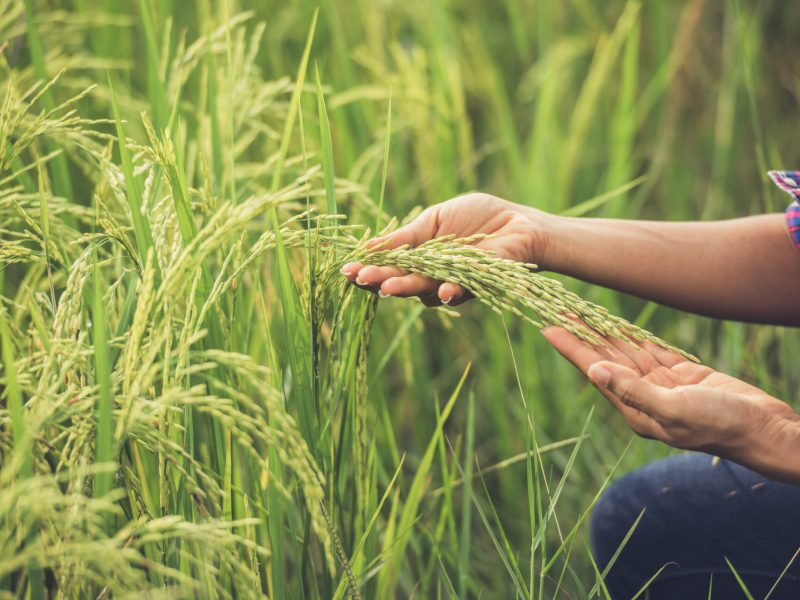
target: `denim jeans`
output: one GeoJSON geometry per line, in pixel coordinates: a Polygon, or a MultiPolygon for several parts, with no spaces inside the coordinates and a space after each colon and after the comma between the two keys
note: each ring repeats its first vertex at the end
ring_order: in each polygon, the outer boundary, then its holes
{"type": "Polygon", "coordinates": [[[660,568],[665,567],[641,598],[680,600],[708,599],[710,584],[714,600],[746,598],[725,560],[730,561],[755,599],[764,598],[787,569],[769,600],[800,599],[800,555],[792,561],[800,545],[800,486],[778,483],[734,463],[698,453],[687,453],[658,461],[632,472],[613,483],[601,497],[592,514],[590,538],[599,569],[604,569],[644,508],[641,520],[606,576],[605,582],[614,600],[631,599],[660,568]]]}

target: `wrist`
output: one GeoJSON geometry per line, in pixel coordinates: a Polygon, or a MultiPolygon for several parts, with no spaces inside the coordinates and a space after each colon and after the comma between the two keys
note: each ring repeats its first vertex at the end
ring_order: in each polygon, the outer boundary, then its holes
{"type": "Polygon", "coordinates": [[[528,209],[528,215],[531,225],[531,233],[530,237],[532,241],[531,261],[538,265],[542,270],[564,274],[569,274],[573,270],[570,266],[572,261],[571,257],[574,251],[574,245],[575,219],[547,213],[534,209],[528,209]]]}
{"type": "Polygon", "coordinates": [[[800,415],[784,403],[775,400],[776,408],[767,412],[759,425],[750,428],[749,434],[732,448],[719,455],[727,455],[733,460],[773,479],[793,483],[800,483],[800,415]]]}

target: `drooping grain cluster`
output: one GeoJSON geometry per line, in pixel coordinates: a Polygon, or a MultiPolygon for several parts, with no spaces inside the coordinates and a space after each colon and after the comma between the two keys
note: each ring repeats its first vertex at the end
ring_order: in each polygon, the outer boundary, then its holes
{"type": "Polygon", "coordinates": [[[570,331],[580,339],[595,345],[602,344],[602,335],[626,341],[641,342],[647,340],[679,353],[688,359],[698,361],[695,357],[622,318],[611,314],[603,307],[585,300],[565,288],[561,282],[536,273],[537,266],[502,258],[473,245],[486,237],[482,234],[459,239],[451,235],[434,239],[415,247],[402,246],[394,249],[368,251],[362,247],[356,254],[357,259],[366,264],[398,267],[439,280],[460,284],[482,302],[498,314],[511,313],[539,327],[558,325],[570,331]],[[532,311],[539,319],[531,317],[532,311]]]}

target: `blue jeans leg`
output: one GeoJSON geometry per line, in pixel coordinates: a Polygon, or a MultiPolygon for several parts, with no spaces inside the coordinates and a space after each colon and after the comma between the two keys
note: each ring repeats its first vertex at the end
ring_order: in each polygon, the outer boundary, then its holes
{"type": "Polygon", "coordinates": [[[713,598],[723,600],[745,597],[726,562],[726,557],[742,578],[754,598],[764,598],[789,565],[769,600],[800,599],[800,557],[791,561],[800,547],[800,486],[775,482],[737,464],[698,453],[687,453],[655,462],[628,474],[612,484],[599,500],[592,514],[590,535],[595,558],[601,571],[606,566],[643,509],[642,519],[606,576],[606,584],[614,600],[629,599],[661,568],[665,567],[649,588],[649,597],[654,600],[669,599],[691,600],[708,598],[710,580],[713,574],[713,598]]]}

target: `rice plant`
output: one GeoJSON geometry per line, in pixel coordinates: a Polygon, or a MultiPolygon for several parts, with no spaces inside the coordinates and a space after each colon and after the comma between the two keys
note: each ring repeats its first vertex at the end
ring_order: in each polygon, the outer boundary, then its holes
{"type": "MultiPolygon", "coordinates": [[[[624,433],[594,396],[537,338],[536,325],[559,323],[594,344],[609,336],[665,343],[646,330],[729,363],[747,364],[766,386],[775,374],[760,349],[768,348],[790,370],[798,339],[723,326],[751,343],[751,354],[733,355],[714,344],[721,325],[671,314],[644,303],[546,276],[474,248],[469,240],[440,239],[416,248],[366,251],[366,238],[418,213],[421,206],[480,185],[558,213],[636,216],[653,209],[681,219],[692,211],[685,194],[698,185],[674,148],[680,73],[700,2],[690,2],[675,16],[659,3],[562,3],[519,0],[451,6],[438,3],[214,3],[0,0],[0,596],[11,598],[207,597],[211,598],[584,597],[603,592],[583,535],[591,507],[615,473],[662,451],[624,433]],[[391,265],[463,284],[479,299],[470,308],[423,311],[417,303],[378,299],[346,284],[338,268],[353,259],[391,265]],[[651,57],[636,53],[647,31],[655,38],[651,57]],[[665,180],[664,199],[648,204],[658,180],[665,180]],[[642,157],[643,139],[656,140],[654,156],[642,157]]],[[[745,76],[768,59],[731,44],[723,54],[725,85],[714,89],[722,120],[748,97],[745,76]]],[[[714,132],[682,132],[712,151],[713,175],[706,212],[725,215],[725,174],[737,167],[737,156],[725,137],[714,132]]],[[[727,4],[717,12],[755,39],[766,17],[727,4]]],[[[742,120],[741,134],[771,156],[777,149],[742,120]]],[[[743,210],[759,195],[735,197],[743,210]]]]}

